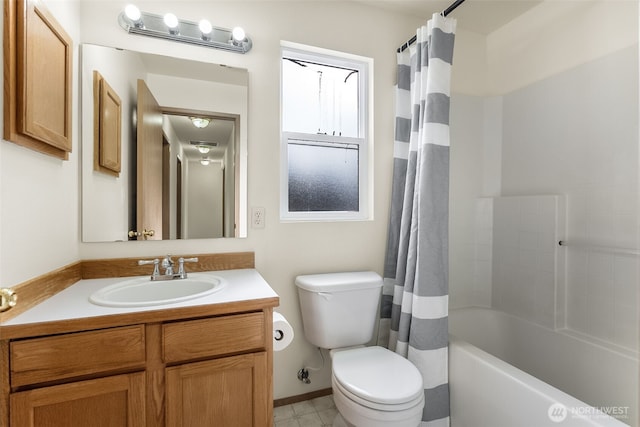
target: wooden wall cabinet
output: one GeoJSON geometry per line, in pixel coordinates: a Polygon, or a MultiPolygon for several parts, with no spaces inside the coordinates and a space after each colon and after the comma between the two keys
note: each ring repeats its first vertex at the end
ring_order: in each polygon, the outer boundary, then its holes
{"type": "Polygon", "coordinates": [[[1,399],[9,402],[9,427],[61,427],[76,426],[109,427],[176,427],[181,426],[268,427],[273,425],[272,373],[272,307],[259,310],[211,316],[121,326],[0,342],[0,353],[4,353],[9,369],[4,366],[1,376],[8,374],[8,389],[1,399]]]}
{"type": "Polygon", "coordinates": [[[73,50],[71,38],[39,0],[4,0],[4,139],[41,152],[66,160],[72,149],[71,125],[72,121],[72,58],[73,50]]]}
{"type": "Polygon", "coordinates": [[[121,141],[122,103],[120,98],[115,91],[98,71],[93,70],[94,100],[94,170],[106,173],[118,177],[121,170],[121,141]]]}

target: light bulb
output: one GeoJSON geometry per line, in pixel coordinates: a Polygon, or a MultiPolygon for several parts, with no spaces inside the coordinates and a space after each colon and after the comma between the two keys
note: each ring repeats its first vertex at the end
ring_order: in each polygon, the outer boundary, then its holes
{"type": "Polygon", "coordinates": [[[244,40],[246,35],[244,30],[240,27],[234,27],[232,31],[232,36],[234,40],[239,41],[239,42],[244,40]]]}
{"type": "Polygon", "coordinates": [[[178,24],[178,18],[172,13],[169,13],[165,14],[163,19],[165,24],[169,29],[173,29],[177,28],[178,24]]]}
{"type": "Polygon", "coordinates": [[[125,14],[130,20],[135,22],[140,20],[141,16],[141,13],[138,7],[132,4],[130,4],[126,6],[124,10],[125,14]]]}
{"type": "Polygon", "coordinates": [[[199,23],[199,28],[203,35],[209,35],[212,31],[212,25],[208,20],[204,19],[202,19],[199,23]]]}

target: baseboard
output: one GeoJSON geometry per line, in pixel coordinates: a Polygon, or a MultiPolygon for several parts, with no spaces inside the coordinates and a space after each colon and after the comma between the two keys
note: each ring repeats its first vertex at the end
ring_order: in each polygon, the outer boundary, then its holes
{"type": "Polygon", "coordinates": [[[326,388],[299,395],[284,398],[276,399],[274,401],[274,407],[277,407],[287,405],[304,401],[320,397],[326,396],[332,394],[332,388],[326,388]]]}

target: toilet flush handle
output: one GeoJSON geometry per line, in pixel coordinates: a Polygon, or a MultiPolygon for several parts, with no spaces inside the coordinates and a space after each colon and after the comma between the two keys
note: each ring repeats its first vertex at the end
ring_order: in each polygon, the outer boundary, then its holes
{"type": "Polygon", "coordinates": [[[327,300],[331,300],[329,299],[333,298],[333,294],[324,292],[319,292],[319,295],[323,297],[327,300]]]}

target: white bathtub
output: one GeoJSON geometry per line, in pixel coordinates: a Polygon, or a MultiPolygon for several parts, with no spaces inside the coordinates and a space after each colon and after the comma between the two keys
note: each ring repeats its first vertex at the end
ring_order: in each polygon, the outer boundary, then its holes
{"type": "Polygon", "coordinates": [[[450,311],[449,324],[450,337],[449,358],[452,427],[486,427],[603,426],[637,426],[638,354],[620,349],[614,350],[567,333],[554,331],[502,312],[483,308],[464,308],[450,311]]]}

